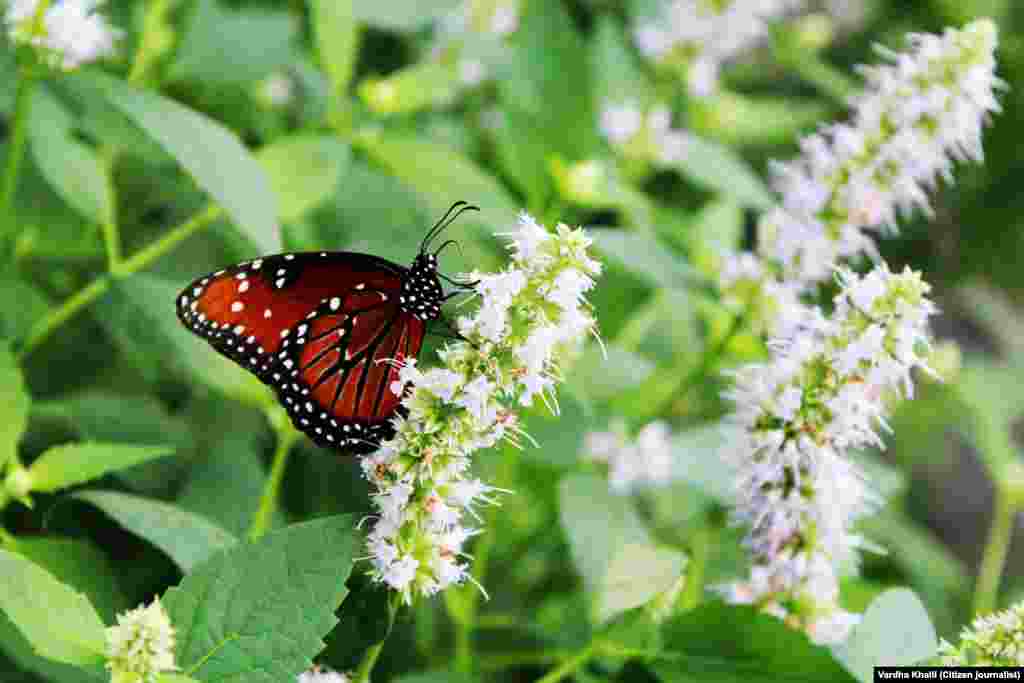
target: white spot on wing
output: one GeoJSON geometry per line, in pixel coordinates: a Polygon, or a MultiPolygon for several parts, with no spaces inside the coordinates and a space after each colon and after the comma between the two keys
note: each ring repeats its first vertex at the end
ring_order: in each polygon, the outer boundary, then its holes
{"type": "Polygon", "coordinates": [[[239,301],[234,301],[231,306],[231,312],[241,312],[244,308],[244,304],[239,301]]]}

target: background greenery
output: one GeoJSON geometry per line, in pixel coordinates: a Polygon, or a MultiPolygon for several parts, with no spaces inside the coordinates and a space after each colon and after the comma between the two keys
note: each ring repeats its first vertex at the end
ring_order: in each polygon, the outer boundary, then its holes
{"type": "MultiPolygon", "coordinates": [[[[740,532],[726,524],[727,479],[718,444],[698,429],[725,414],[719,370],[763,356],[761,339],[711,294],[715,249],[750,247],[755,212],[771,200],[763,180],[768,159],[794,156],[799,135],[844,114],[842,100],[857,63],[873,60],[872,42],[897,48],[908,31],[933,31],[986,14],[999,23],[1003,110],[985,136],[986,164],[957,167],[955,185],[935,192],[935,217],[913,216],[881,248],[890,264],[924,269],[942,310],[936,331],[962,348],[946,347],[947,383],[924,383],[915,401],[898,406],[888,452],[864,456],[889,503],[862,531],[889,554],[866,556],[860,577],[844,584],[844,605],[860,612],[885,588],[904,585],[918,594],[939,634],[951,638],[971,616],[977,570],[996,497],[1012,523],[1020,484],[1014,428],[1024,402],[1024,318],[1014,302],[1024,291],[1024,194],[1020,193],[1024,10],[1008,0],[866,1],[861,18],[822,43],[807,22],[784,22],[767,45],[725,71],[720,93],[704,101],[688,98],[682,85],[649,72],[626,39],[631,2],[530,0],[493,66],[498,79],[467,90],[431,56],[430,17],[453,8],[454,1],[236,2],[206,0],[111,1],[111,22],[126,30],[119,61],[72,75],[40,74],[27,133],[27,151],[4,234],[6,262],[0,270],[0,330],[10,349],[0,367],[0,445],[27,464],[61,444],[74,443],[72,460],[104,463],[86,474],[67,465],[27,501],[5,501],[2,543],[88,595],[103,620],[164,590],[217,549],[249,531],[279,442],[259,389],[179,327],[172,312],[175,292],[194,277],[233,262],[282,249],[353,249],[408,262],[431,221],[458,198],[481,205],[483,213],[450,229],[462,248],[444,253],[447,273],[498,267],[502,249],[489,233],[506,228],[521,207],[545,221],[589,226],[608,266],[592,298],[610,358],[588,347],[561,391],[559,419],[535,409],[526,426],[540,448],[496,448],[477,459],[483,478],[515,492],[482,513],[485,531],[474,543],[474,575],[491,593],[485,602],[471,586],[419,604],[401,615],[378,666],[376,680],[456,680],[409,673],[453,669],[488,680],[531,680],[585,652],[576,680],[690,680],[678,665],[636,663],[655,637],[623,610],[644,603],[683,575],[688,579],[677,608],[701,606],[660,635],[681,656],[714,670],[716,657],[775,657],[729,644],[739,623],[777,653],[808,647],[768,618],[724,613],[702,589],[744,574],[740,532]],[[635,428],[658,416],[677,427],[678,483],[635,499],[616,498],[579,455],[583,435],[619,415],[635,428]],[[656,171],[617,157],[599,135],[597,114],[609,93],[652,91],[673,105],[676,120],[704,141],[679,168],[656,171]],[[586,161],[608,170],[597,193],[580,192],[570,173],[586,161]],[[292,83],[288,103],[268,98],[268,78],[292,83]]],[[[268,527],[339,514],[368,512],[367,488],[356,463],[297,440],[268,527]]],[[[321,661],[348,670],[386,628],[386,598],[369,586],[358,563],[321,661]]],[[[6,619],[0,616],[0,667],[5,681],[96,680],[38,657],[6,619]]],[[[0,48],[0,158],[8,159],[18,74],[12,46],[0,48]]],[[[1024,598],[1020,554],[1011,552],[998,604],[1024,598]]],[[[803,671],[833,681],[833,661],[808,648],[803,671]]]]}

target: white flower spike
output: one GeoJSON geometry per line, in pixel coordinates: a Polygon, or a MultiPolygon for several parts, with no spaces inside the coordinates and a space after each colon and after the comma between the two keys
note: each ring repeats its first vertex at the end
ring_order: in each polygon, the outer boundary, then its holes
{"type": "Polygon", "coordinates": [[[517,230],[510,235],[512,262],[506,270],[491,274],[472,274],[481,302],[476,314],[459,319],[458,328],[467,340],[448,345],[440,354],[444,367],[423,371],[410,358],[390,390],[400,395],[411,385],[403,402],[408,416],[395,418],[396,435],[362,461],[363,472],[378,490],[373,498],[378,515],[367,540],[372,577],[399,592],[407,603],[417,596],[429,596],[471,578],[463,553],[464,542],[477,531],[464,525],[465,515],[475,518],[474,506],[495,501],[488,496],[499,490],[469,476],[470,456],[477,449],[490,447],[505,437],[513,443],[522,434],[513,412],[516,405],[529,405],[535,395],[547,396],[560,374],[559,363],[596,327],[584,300],[601,268],[587,253],[590,241],[581,230],[559,225],[553,234],[522,213],[517,230]]]}
{"type": "Polygon", "coordinates": [[[31,45],[45,53],[53,64],[67,71],[75,70],[81,66],[114,55],[115,43],[124,35],[121,31],[110,27],[98,12],[103,0],[54,0],[47,8],[38,27],[35,21],[39,0],[14,0],[8,7],[5,20],[9,34],[13,42],[31,45]]]}
{"type": "Polygon", "coordinates": [[[174,630],[158,597],[149,606],[141,606],[117,616],[117,625],[107,628],[107,667],[111,672],[113,683],[154,683],[160,673],[175,671],[174,650],[175,643],[174,630]]]}

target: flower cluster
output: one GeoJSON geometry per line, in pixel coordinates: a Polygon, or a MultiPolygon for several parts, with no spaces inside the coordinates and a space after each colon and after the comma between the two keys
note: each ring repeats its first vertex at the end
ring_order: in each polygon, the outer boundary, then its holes
{"type": "Polygon", "coordinates": [[[651,107],[645,112],[636,101],[631,100],[618,103],[606,103],[600,112],[599,128],[604,137],[619,151],[627,157],[653,161],[665,165],[673,165],[686,155],[689,133],[681,129],[674,129],[671,125],[671,113],[668,107],[660,104],[651,107]]]}
{"type": "Polygon", "coordinates": [[[635,40],[641,52],[660,66],[664,66],[683,72],[690,92],[696,96],[708,96],[717,88],[718,76],[721,64],[749,49],[768,36],[768,24],[780,15],[802,4],[801,0],[727,0],[723,2],[710,2],[706,0],[672,0],[662,5],[660,15],[640,23],[634,31],[635,40]]]}
{"type": "Polygon", "coordinates": [[[501,58],[503,52],[501,48],[503,39],[519,28],[520,0],[467,0],[445,19],[440,25],[439,40],[433,51],[435,58],[446,63],[454,63],[460,84],[464,87],[473,87],[492,77],[493,63],[501,58]]]}
{"type": "Polygon", "coordinates": [[[941,35],[911,34],[909,52],[897,54],[878,49],[892,63],[861,68],[868,86],[853,102],[852,121],[833,125],[801,141],[802,156],[792,161],[774,164],[775,183],[783,204],[763,217],[759,229],[761,255],[781,267],[783,279],[812,285],[829,277],[833,263],[865,252],[874,255],[874,245],[864,229],[895,229],[897,215],[918,208],[930,210],[926,191],[939,175],[950,180],[952,160],[982,159],[981,131],[991,112],[999,110],[993,91],[1002,84],[995,75],[996,27],[990,20],[978,20],[960,30],[948,29],[941,35]]]}
{"type": "Polygon", "coordinates": [[[119,30],[111,28],[97,11],[103,0],[53,0],[39,18],[40,0],[11,0],[6,13],[5,20],[12,42],[30,45],[40,50],[53,65],[69,71],[86,64],[114,54],[115,44],[122,34],[119,30]]]}
{"type": "Polygon", "coordinates": [[[328,669],[319,665],[315,665],[310,669],[299,674],[295,683],[350,683],[350,678],[345,674],[328,669]]]}
{"type": "Polygon", "coordinates": [[[586,459],[607,464],[609,484],[612,491],[619,494],[627,494],[644,487],[665,484],[672,478],[672,456],[670,438],[671,433],[668,425],[659,420],[645,425],[632,440],[627,438],[624,424],[616,424],[612,431],[588,433],[585,440],[584,451],[586,459]]]}
{"type": "Polygon", "coordinates": [[[965,627],[961,635],[959,646],[954,646],[946,641],[941,641],[938,654],[942,666],[991,666],[1014,667],[1024,666],[1024,602],[1015,605],[1005,611],[976,618],[969,627],[965,627]]]}
{"type": "Polygon", "coordinates": [[[153,683],[159,674],[177,670],[174,661],[174,630],[166,612],[157,597],[149,606],[141,606],[117,616],[117,624],[106,629],[107,643],[107,668],[111,670],[113,683],[153,683]]]}
{"type": "Polygon", "coordinates": [[[930,287],[914,272],[893,273],[883,264],[862,277],[844,269],[837,275],[841,289],[830,318],[812,310],[790,337],[773,339],[770,363],[740,369],[731,397],[737,407],[733,418],[743,435],[737,450],[740,459],[736,519],[750,527],[746,542],[756,562],[749,582],[728,588],[731,601],[757,604],[803,628],[818,642],[841,640],[853,619],[839,608],[837,573],[853,562],[860,539],[850,532],[853,521],[877,503],[857,466],[848,459],[849,452],[870,445],[883,447],[877,428],[885,428],[883,392],[896,388],[912,394],[911,369],[924,366],[929,344],[926,319],[936,310],[927,296],[930,287]]]}
{"type": "Polygon", "coordinates": [[[590,242],[583,232],[560,224],[552,234],[524,213],[512,237],[512,264],[506,270],[491,274],[472,274],[481,303],[474,315],[459,319],[458,328],[467,340],[448,345],[440,354],[442,366],[422,371],[411,358],[405,362],[391,390],[400,395],[411,385],[402,403],[408,416],[395,418],[396,434],[375,453],[362,460],[363,471],[377,489],[373,499],[378,515],[368,540],[373,577],[400,592],[407,603],[416,595],[429,595],[469,578],[462,554],[463,543],[476,532],[464,525],[464,515],[474,515],[474,505],[492,502],[488,495],[497,490],[468,474],[470,453],[508,438],[514,442],[522,432],[516,423],[515,405],[529,406],[538,395],[551,406],[560,362],[596,326],[583,300],[601,266],[586,253],[590,242]]]}

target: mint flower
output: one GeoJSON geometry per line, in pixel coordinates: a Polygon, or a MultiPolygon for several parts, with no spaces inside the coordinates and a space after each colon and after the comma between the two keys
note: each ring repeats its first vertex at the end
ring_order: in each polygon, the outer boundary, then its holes
{"type": "Polygon", "coordinates": [[[328,669],[319,665],[315,665],[307,671],[303,672],[297,676],[296,683],[350,683],[350,678],[345,674],[328,669]]]}
{"type": "Polygon", "coordinates": [[[584,456],[589,460],[606,464],[608,468],[609,487],[614,493],[625,494],[644,488],[668,483],[672,476],[672,455],[670,439],[671,433],[668,425],[660,421],[655,421],[644,426],[633,439],[628,439],[624,423],[614,424],[612,431],[588,433],[584,445],[584,456]]]}
{"type": "Polygon", "coordinates": [[[908,52],[896,53],[878,47],[887,64],[860,68],[866,79],[866,89],[852,101],[853,115],[850,122],[832,125],[801,141],[801,156],[793,161],[774,164],[775,187],[782,196],[782,205],[762,217],[759,227],[760,253],[783,270],[783,279],[813,284],[829,278],[833,264],[863,253],[877,257],[873,242],[865,230],[896,230],[897,216],[918,208],[930,212],[927,194],[938,175],[951,182],[952,161],[982,160],[981,128],[999,107],[993,92],[1004,84],[995,75],[996,26],[985,18],[969,24],[961,30],[947,29],[942,35],[910,34],[908,52]]]}
{"type": "Polygon", "coordinates": [[[178,670],[174,662],[174,630],[167,615],[157,596],[149,606],[142,606],[117,616],[117,625],[106,628],[107,642],[107,668],[111,670],[113,683],[154,683],[160,673],[178,670]]]}
{"type": "Polygon", "coordinates": [[[47,8],[38,27],[35,21],[40,0],[13,0],[9,3],[5,20],[12,42],[31,45],[45,53],[54,66],[69,71],[114,54],[116,41],[123,35],[121,31],[110,27],[97,11],[103,0],[54,0],[47,8]]]}
{"type": "Polygon", "coordinates": [[[959,645],[955,647],[943,639],[937,652],[943,666],[986,666],[1017,667],[1024,666],[1024,601],[1004,611],[976,618],[969,627],[965,627],[962,633],[959,645]]]}
{"type": "Polygon", "coordinates": [[[695,96],[707,96],[717,90],[718,74],[721,64],[743,53],[767,37],[769,23],[786,12],[802,4],[801,0],[727,0],[723,3],[706,0],[673,0],[661,4],[659,14],[640,23],[634,31],[635,42],[640,51],[659,66],[672,69],[683,74],[691,94],[695,96]]]}
{"type": "Polygon", "coordinates": [[[511,237],[512,264],[502,272],[488,274],[472,273],[481,304],[475,314],[458,319],[458,328],[468,341],[448,345],[439,353],[443,366],[422,371],[411,358],[403,364],[390,390],[400,396],[409,387],[403,403],[409,414],[395,418],[396,435],[361,462],[366,478],[377,488],[372,498],[377,512],[367,543],[372,577],[400,593],[408,604],[416,596],[430,596],[451,585],[471,579],[462,546],[477,530],[466,525],[467,518],[478,519],[475,507],[493,503],[497,489],[469,475],[471,453],[506,438],[516,444],[520,437],[527,438],[517,423],[515,407],[530,404],[538,397],[557,410],[553,387],[561,376],[560,365],[588,333],[595,333],[595,325],[584,299],[601,267],[587,253],[591,242],[583,232],[560,224],[552,234],[524,213],[511,237]]]}
{"type": "Polygon", "coordinates": [[[930,287],[914,272],[891,273],[883,263],[863,277],[844,269],[836,275],[841,288],[831,317],[811,309],[789,336],[772,339],[770,361],[740,369],[730,396],[736,407],[738,470],[736,520],[750,528],[745,542],[756,561],[749,582],[728,587],[727,596],[734,602],[754,603],[806,629],[813,638],[826,643],[842,638],[855,619],[838,609],[838,572],[854,563],[861,539],[851,532],[852,522],[880,504],[858,467],[847,458],[850,451],[869,446],[884,447],[878,428],[885,429],[883,393],[897,388],[912,394],[911,372],[915,366],[926,370],[925,359],[929,349],[927,319],[936,309],[927,296],[930,287]]]}

